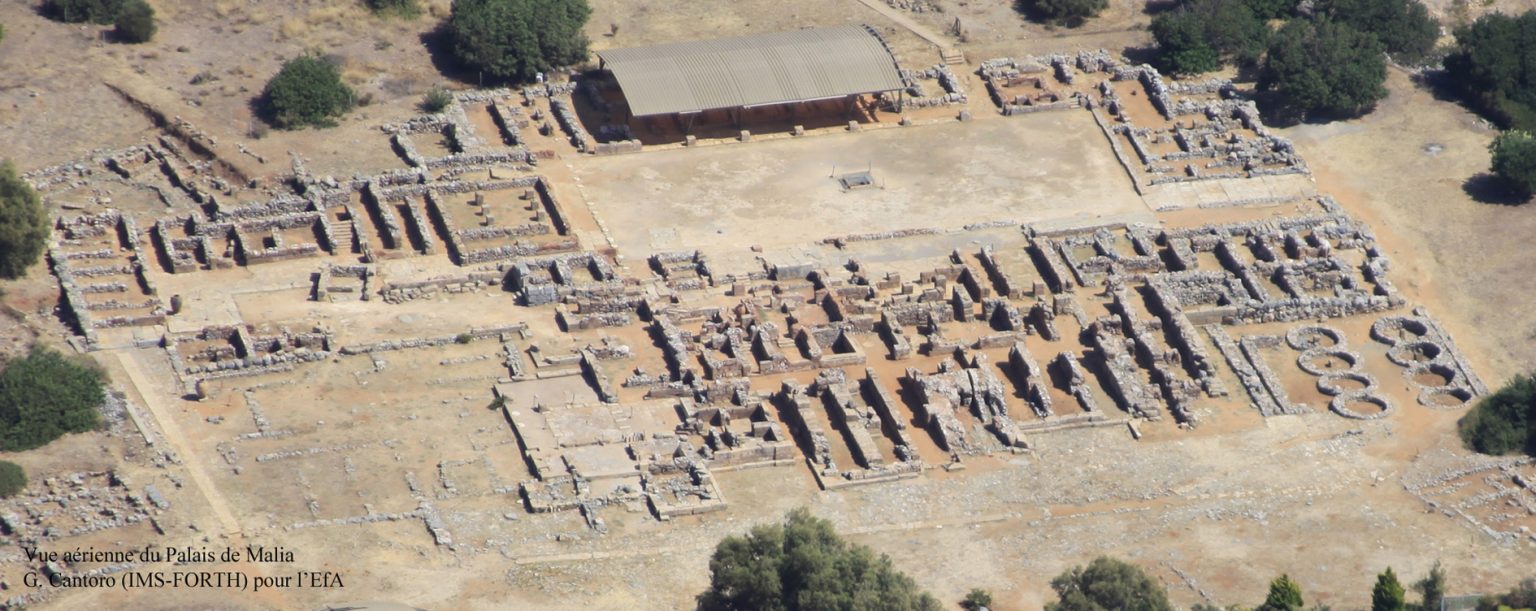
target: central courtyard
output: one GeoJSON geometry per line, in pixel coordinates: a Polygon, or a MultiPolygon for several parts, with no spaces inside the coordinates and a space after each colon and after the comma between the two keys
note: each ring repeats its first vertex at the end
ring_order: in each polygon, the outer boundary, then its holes
{"type": "Polygon", "coordinates": [[[599,219],[605,223],[620,254],[696,249],[713,258],[742,254],[749,245],[771,249],[839,236],[923,228],[956,229],[968,224],[1004,221],[1027,224],[1071,219],[1076,225],[1153,220],[1089,112],[1072,111],[913,126],[815,138],[785,138],[745,145],[729,144],[655,151],[640,155],[584,158],[573,161],[585,196],[599,219]],[[837,177],[869,171],[874,185],[845,191],[837,177]]]}

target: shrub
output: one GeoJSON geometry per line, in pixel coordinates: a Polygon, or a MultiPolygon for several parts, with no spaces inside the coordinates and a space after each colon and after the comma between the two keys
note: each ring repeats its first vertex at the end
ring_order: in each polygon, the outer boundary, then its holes
{"type": "Polygon", "coordinates": [[[1355,116],[1368,111],[1387,94],[1385,87],[1386,70],[1383,47],[1375,37],[1357,31],[1346,25],[1325,19],[1317,21],[1292,20],[1275,34],[1260,73],[1259,90],[1277,94],[1278,109],[1283,114],[1322,114],[1340,116],[1355,116]]]}
{"type": "Polygon", "coordinates": [[[1173,11],[1158,15],[1151,24],[1152,33],[1158,44],[1163,65],[1171,72],[1181,74],[1196,74],[1218,69],[1223,60],[1234,60],[1246,63],[1254,62],[1264,50],[1270,32],[1265,23],[1255,16],[1251,7],[1241,0],[1192,0],[1181,5],[1173,11]]]}
{"type": "Polygon", "coordinates": [[[1425,57],[1434,49],[1440,31],[1438,22],[1430,16],[1426,7],[1417,0],[1319,0],[1314,7],[1314,14],[1327,17],[1350,26],[1356,30],[1376,36],[1389,53],[1403,61],[1416,61],[1425,57]]]}
{"type": "Polygon", "coordinates": [[[1047,604],[1046,611],[1098,611],[1109,609],[1132,611],[1173,611],[1164,590],[1139,567],[1113,558],[1099,556],[1086,567],[1075,567],[1059,575],[1051,581],[1051,587],[1058,593],[1059,601],[1047,604]]]}
{"type": "Polygon", "coordinates": [[[3,41],[5,32],[3,24],[0,24],[0,41],[3,41]]]}
{"type": "Polygon", "coordinates": [[[1536,608],[1536,578],[1526,578],[1517,586],[1507,593],[1494,595],[1487,595],[1481,598],[1477,605],[1477,611],[1500,611],[1504,609],[1529,609],[1536,608]]]}
{"type": "Polygon", "coordinates": [[[115,20],[115,34],[120,41],[131,43],[142,43],[150,41],[157,31],[154,9],[144,0],[127,0],[115,20]]]}
{"type": "Polygon", "coordinates": [[[720,542],[710,560],[711,585],[698,599],[699,611],[752,610],[794,611],[820,609],[884,609],[904,611],[938,611],[941,607],[934,597],[920,590],[911,578],[895,570],[889,558],[875,553],[865,546],[847,544],[835,533],[830,522],[815,517],[803,508],[790,512],[783,523],[755,527],[745,536],[730,536],[720,542]]]}
{"type": "Polygon", "coordinates": [[[125,0],[46,0],[43,9],[43,14],[53,20],[70,23],[90,22],[101,25],[105,25],[113,23],[125,0]]]}
{"type": "Polygon", "coordinates": [[[295,129],[309,126],[326,127],[335,125],[335,119],[351,109],[356,101],[352,90],[343,83],[336,65],[313,54],[306,54],[286,62],[280,72],[267,83],[263,93],[263,105],[269,118],[275,126],[284,129],[295,129]]]}
{"type": "Polygon", "coordinates": [[[10,361],[0,373],[0,451],[21,451],[43,446],[65,434],[91,430],[101,422],[97,407],[103,400],[102,375],[96,369],[66,358],[56,351],[34,345],[27,356],[10,361]]]}
{"type": "Polygon", "coordinates": [[[1458,431],[1464,443],[1471,449],[1481,453],[1497,455],[1520,451],[1536,456],[1536,427],[1531,426],[1536,417],[1536,375],[1518,375],[1498,391],[1482,399],[1458,423],[1458,431]]]}
{"type": "Polygon", "coordinates": [[[1445,59],[1445,73],[1469,104],[1502,127],[1536,131],[1536,62],[1526,60],[1526,49],[1536,48],[1536,11],[1527,11],[1514,18],[1497,12],[1487,14],[1471,24],[1455,30],[1456,47],[1445,59]]]}
{"type": "Polygon", "coordinates": [[[453,101],[453,94],[445,88],[440,86],[434,86],[425,93],[419,106],[422,111],[430,113],[437,113],[442,111],[448,107],[453,101]]]}
{"type": "Polygon", "coordinates": [[[1514,130],[1501,133],[1490,145],[1492,162],[1491,169],[1494,174],[1527,196],[1536,193],[1536,139],[1525,131],[1514,130]]]}
{"type": "Polygon", "coordinates": [[[473,339],[472,335],[466,332],[458,334],[454,339],[456,343],[462,345],[471,343],[473,339]]]}
{"type": "Polygon", "coordinates": [[[407,18],[413,18],[420,15],[421,9],[418,0],[364,0],[370,10],[376,14],[397,16],[407,18]]]}
{"type": "Polygon", "coordinates": [[[0,461],[0,499],[13,497],[26,488],[27,480],[24,470],[17,464],[7,461],[0,461]]]}
{"type": "Polygon", "coordinates": [[[9,160],[0,163],[0,278],[13,279],[22,276],[27,268],[38,261],[49,233],[49,220],[40,198],[28,183],[19,177],[14,167],[9,160]]]}
{"type": "Polygon", "coordinates": [[[585,0],[454,0],[447,28],[452,53],[463,64],[497,80],[527,81],[556,67],[579,63],[587,58],[589,42],[582,29],[592,11],[585,0]]]}
{"type": "Polygon", "coordinates": [[[1017,6],[1025,13],[1038,20],[1070,27],[1077,27],[1109,6],[1107,0],[1018,0],[1017,6]]]}
{"type": "Polygon", "coordinates": [[[993,595],[987,590],[979,588],[972,588],[967,594],[960,604],[960,606],[968,611],[979,611],[980,609],[989,608],[993,605],[993,595]]]}

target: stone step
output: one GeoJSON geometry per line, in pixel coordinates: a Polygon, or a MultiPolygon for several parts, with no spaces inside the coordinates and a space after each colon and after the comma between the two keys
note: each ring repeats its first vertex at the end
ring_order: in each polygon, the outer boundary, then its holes
{"type": "Polygon", "coordinates": [[[947,65],[965,64],[965,57],[963,52],[954,48],[948,48],[940,50],[941,60],[947,65]]]}

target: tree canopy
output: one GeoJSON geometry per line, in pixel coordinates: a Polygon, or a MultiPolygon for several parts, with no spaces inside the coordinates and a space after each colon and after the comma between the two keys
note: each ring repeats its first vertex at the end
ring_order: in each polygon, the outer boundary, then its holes
{"type": "Polygon", "coordinates": [[[144,0],[126,0],[115,19],[115,34],[120,41],[131,43],[144,43],[152,39],[157,30],[154,9],[144,0]]]}
{"type": "Polygon", "coordinates": [[[1372,593],[1372,611],[1407,611],[1405,590],[1392,569],[1388,567],[1383,573],[1379,574],[1372,593]]]}
{"type": "Polygon", "coordinates": [[[0,499],[13,497],[26,488],[27,480],[24,471],[19,465],[8,461],[0,461],[0,499]]]}
{"type": "Polygon", "coordinates": [[[1070,27],[1078,27],[1089,18],[1093,17],[1108,7],[1108,0],[1017,0],[1017,8],[1034,19],[1070,27]]]}
{"type": "Polygon", "coordinates": [[[288,61],[266,85],[263,94],[263,106],[271,122],[281,129],[295,129],[309,126],[324,127],[333,126],[337,118],[352,108],[355,102],[354,92],[342,81],[338,67],[315,54],[306,54],[288,61]]]}
{"type": "Polygon", "coordinates": [[[1258,607],[1256,611],[1290,611],[1299,610],[1305,607],[1300,586],[1286,574],[1282,574],[1271,582],[1268,594],[1264,602],[1258,607]]]}
{"type": "Polygon", "coordinates": [[[592,11],[585,0],[454,0],[447,28],[453,55],[465,65],[497,80],[530,81],[539,73],[584,61],[588,54],[589,41],[582,30],[592,11]]]}
{"type": "Polygon", "coordinates": [[[124,0],[46,0],[43,6],[43,14],[53,20],[70,23],[90,22],[101,25],[112,24],[124,4],[124,0]]]}
{"type": "Polygon", "coordinates": [[[1314,15],[1322,16],[1347,25],[1359,31],[1375,36],[1389,53],[1402,60],[1415,61],[1426,57],[1433,49],[1439,37],[1439,24],[1428,12],[1427,8],[1418,0],[1318,0],[1314,7],[1314,15]]]}
{"type": "Polygon", "coordinates": [[[48,216],[38,195],[26,181],[20,178],[13,164],[8,160],[0,163],[0,278],[13,279],[22,276],[28,267],[37,262],[42,252],[50,230],[48,216]]]}
{"type": "Polygon", "coordinates": [[[1513,17],[1500,13],[1490,13],[1455,32],[1456,47],[1445,59],[1446,74],[1471,105],[1487,115],[1501,127],[1536,131],[1536,11],[1528,11],[1513,17]]]}
{"type": "Polygon", "coordinates": [[[1446,592],[1446,575],[1441,563],[1437,560],[1426,577],[1414,584],[1414,589],[1420,593],[1421,601],[1419,608],[1428,611],[1440,609],[1446,592]]]}
{"type": "Polygon", "coordinates": [[[1163,68],[1177,74],[1197,74],[1218,69],[1223,61],[1254,62],[1264,50],[1270,32],[1268,26],[1256,16],[1251,6],[1242,0],[1191,0],[1181,4],[1174,10],[1160,14],[1152,20],[1151,30],[1159,47],[1163,68]]]}
{"type": "Polygon", "coordinates": [[[1294,13],[1298,4],[1298,0],[1245,0],[1257,17],[1265,21],[1289,17],[1294,13]]]}
{"type": "Polygon", "coordinates": [[[7,362],[0,374],[0,451],[21,451],[43,446],[65,434],[91,430],[101,422],[97,408],[104,399],[101,374],[97,370],[68,359],[58,352],[34,345],[26,356],[7,362]]]}
{"type": "Polygon", "coordinates": [[[1458,423],[1459,434],[1466,445],[1477,452],[1496,455],[1522,451],[1536,456],[1536,427],[1531,426],[1536,419],[1536,375],[1527,374],[1517,376],[1496,392],[1481,399],[1458,423]]]}
{"type": "Polygon", "coordinates": [[[1084,567],[1074,567],[1052,579],[1051,586],[1057,593],[1060,600],[1046,605],[1048,611],[1173,611],[1165,591],[1139,567],[1110,557],[1098,557],[1084,567]]]}
{"type": "Polygon", "coordinates": [[[1374,37],[1360,32],[1346,25],[1325,18],[1317,21],[1294,19],[1275,33],[1260,73],[1259,90],[1276,94],[1280,110],[1285,114],[1318,114],[1340,116],[1355,116],[1369,110],[1388,93],[1385,87],[1386,70],[1383,45],[1374,37]]]}
{"type": "Polygon", "coordinates": [[[711,585],[697,600],[700,611],[788,611],[813,610],[846,611],[873,609],[900,611],[938,611],[941,607],[934,597],[920,590],[911,578],[895,570],[888,556],[877,556],[867,547],[848,544],[840,538],[828,521],[813,516],[804,508],[790,512],[783,523],[754,527],[747,535],[727,537],[718,544],[710,562],[711,585]]]}
{"type": "Polygon", "coordinates": [[[1490,145],[1492,172],[1507,183],[1527,196],[1536,193],[1536,139],[1522,129],[1502,132],[1490,145]]]}

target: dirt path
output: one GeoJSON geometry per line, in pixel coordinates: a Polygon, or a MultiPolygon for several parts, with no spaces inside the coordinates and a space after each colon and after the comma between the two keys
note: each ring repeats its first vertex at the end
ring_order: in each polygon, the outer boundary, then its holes
{"type": "Polygon", "coordinates": [[[214,485],[198,459],[194,450],[186,440],[177,422],[170,414],[170,407],[163,404],[160,396],[152,391],[154,387],[148,380],[146,374],[130,352],[117,352],[115,355],[158,425],[164,440],[171,450],[181,459],[198,491],[207,501],[225,534],[232,538],[238,538],[241,534],[240,526],[229,508],[229,503],[214,485]]]}
{"type": "Polygon", "coordinates": [[[942,50],[953,46],[953,44],[914,21],[896,9],[876,0],[858,0],[864,5],[886,17],[926,41],[942,50]]]}

